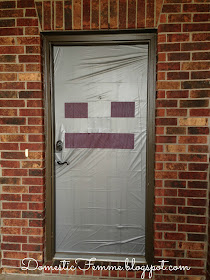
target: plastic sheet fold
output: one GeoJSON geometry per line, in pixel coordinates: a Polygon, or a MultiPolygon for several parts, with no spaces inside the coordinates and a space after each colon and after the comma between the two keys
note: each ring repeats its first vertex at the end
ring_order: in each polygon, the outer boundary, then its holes
{"type": "Polygon", "coordinates": [[[55,142],[62,141],[63,146],[61,152],[55,148],[55,175],[56,219],[56,252],[65,253],[89,253],[96,258],[97,254],[106,255],[108,260],[110,255],[135,256],[145,254],[145,199],[146,177],[146,150],[147,94],[147,79],[148,49],[147,45],[108,45],[104,46],[54,46],[54,87],[55,109],[55,142]]]}

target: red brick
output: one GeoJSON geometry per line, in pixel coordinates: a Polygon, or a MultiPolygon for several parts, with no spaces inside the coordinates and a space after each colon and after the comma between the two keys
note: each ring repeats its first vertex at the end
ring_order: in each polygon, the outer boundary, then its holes
{"type": "Polygon", "coordinates": [[[171,32],[181,32],[181,24],[160,24],[158,27],[158,31],[161,32],[168,32],[166,33],[171,32]]]}
{"type": "MultiPolygon", "coordinates": [[[[195,33],[197,34],[193,34],[192,37],[192,41],[209,41],[210,39],[210,34],[208,33],[195,33]]],[[[205,57],[206,54],[208,57],[208,53],[203,53],[205,57]]],[[[202,53],[201,54],[202,56],[202,53]]]]}
{"type": "Polygon", "coordinates": [[[194,164],[196,163],[193,163],[189,164],[189,170],[194,171],[192,170],[203,171],[208,170],[208,164],[196,164],[198,163],[194,164]]]}
{"type": "Polygon", "coordinates": [[[156,103],[156,107],[177,107],[177,101],[175,100],[157,100],[156,103]]]}
{"type": "Polygon", "coordinates": [[[28,17],[37,17],[36,10],[34,9],[26,9],[25,16],[28,17]]]}
{"type": "Polygon", "coordinates": [[[40,37],[18,37],[17,39],[17,43],[20,45],[40,45],[40,37]]]}
{"type": "Polygon", "coordinates": [[[155,242],[155,247],[158,248],[175,248],[176,246],[176,242],[172,241],[155,241],[154,244],[155,242]]]}
{"type": "Polygon", "coordinates": [[[0,118],[0,124],[9,124],[22,125],[26,123],[26,119],[24,118],[18,118],[12,117],[14,118],[0,118]]]}
{"type": "Polygon", "coordinates": [[[35,63],[41,62],[41,56],[39,55],[19,55],[19,62],[22,63],[30,63],[37,62],[35,63]]]}
{"type": "Polygon", "coordinates": [[[168,125],[166,126],[171,125],[177,125],[177,119],[175,118],[157,118],[156,121],[156,125],[164,125],[162,126],[168,125]]]}
{"type": "Polygon", "coordinates": [[[204,172],[180,172],[179,174],[179,178],[182,179],[191,179],[206,180],[207,178],[207,174],[204,172]]]}
{"type": "Polygon", "coordinates": [[[20,166],[20,165],[19,161],[2,161],[1,159],[0,163],[2,167],[17,168],[21,167],[20,166]]]}
{"type": "MultiPolygon", "coordinates": [[[[39,28],[37,27],[25,27],[25,35],[39,35],[39,28]]],[[[37,3],[39,3],[38,1],[37,3]]]]}
{"type": "Polygon", "coordinates": [[[176,230],[176,224],[164,223],[155,223],[155,230],[161,230],[168,231],[172,231],[176,230]]]}
{"type": "Polygon", "coordinates": [[[200,117],[208,116],[206,117],[210,116],[210,109],[191,109],[190,112],[190,116],[202,116],[200,117]]]}
{"type": "Polygon", "coordinates": [[[173,63],[175,62],[171,63],[173,62],[169,62],[165,63],[158,63],[158,69],[159,71],[162,70],[168,71],[173,70],[180,70],[180,64],[179,62],[173,63]]]}
{"type": "MultiPolygon", "coordinates": [[[[37,72],[35,71],[40,72],[41,72],[41,64],[26,64],[26,71],[29,72],[37,72]]],[[[30,47],[30,52],[31,51],[34,51],[35,54],[35,50],[34,49],[32,50],[30,47]]],[[[28,51],[29,49],[26,48],[26,51],[28,51]]]]}
{"type": "Polygon", "coordinates": [[[171,178],[172,179],[176,179],[177,177],[177,172],[169,171],[156,171],[155,174],[155,178],[158,179],[167,179],[171,178]]]}
{"type": "Polygon", "coordinates": [[[181,100],[180,103],[180,107],[208,107],[209,105],[209,100],[200,100],[196,99],[198,100],[181,100]]]}
{"type": "Polygon", "coordinates": [[[24,47],[22,46],[0,46],[0,54],[20,54],[24,53],[24,47]]]}
{"type": "Polygon", "coordinates": [[[2,172],[3,176],[27,176],[27,170],[17,169],[4,169],[2,172]]]}
{"type": "Polygon", "coordinates": [[[210,27],[210,24],[206,23],[195,23],[191,24],[184,24],[183,27],[183,31],[185,32],[200,31],[209,31],[210,27]]]}
{"type": "Polygon", "coordinates": [[[0,150],[18,150],[18,143],[11,143],[13,144],[9,143],[0,143],[0,150]]]}
{"type": "Polygon", "coordinates": [[[189,78],[189,72],[171,72],[167,73],[167,80],[188,80],[189,78]]]}
{"type": "Polygon", "coordinates": [[[178,225],[178,229],[179,231],[192,232],[204,232],[205,230],[205,226],[199,225],[178,225]]]}
{"type": "MultiPolygon", "coordinates": [[[[188,198],[187,203],[188,206],[204,206],[205,207],[207,203],[206,204],[206,199],[204,199],[206,198],[202,199],[188,198]]],[[[205,195],[206,197],[206,194],[205,195]]]]}
{"type": "Polygon", "coordinates": [[[207,157],[206,155],[196,154],[180,154],[179,156],[179,160],[182,161],[188,161],[201,162],[205,162],[207,161],[207,157]]]}
{"type": "Polygon", "coordinates": [[[0,3],[0,9],[8,9],[15,8],[16,4],[16,1],[3,1],[1,2],[0,3]]]}
{"type": "Polygon", "coordinates": [[[168,170],[187,170],[187,164],[179,163],[166,163],[165,165],[165,169],[168,170]]]}
{"type": "Polygon", "coordinates": [[[12,210],[13,209],[22,210],[26,210],[27,208],[27,203],[13,202],[3,202],[2,205],[3,209],[8,209],[12,210]]]}
{"type": "Polygon", "coordinates": [[[12,211],[8,210],[10,211],[1,211],[1,218],[21,218],[21,211],[12,211]]]}
{"type": "Polygon", "coordinates": [[[164,238],[167,240],[186,240],[186,234],[184,233],[164,233],[164,238]]]}
{"type": "Polygon", "coordinates": [[[24,193],[28,192],[28,188],[25,186],[4,186],[2,187],[4,192],[11,193],[24,193]]]}
{"type": "Polygon", "coordinates": [[[180,136],[179,139],[179,143],[184,143],[189,144],[189,143],[193,144],[200,143],[204,144],[207,143],[207,139],[206,136],[180,136]]]}
{"type": "Polygon", "coordinates": [[[19,111],[19,115],[22,116],[42,116],[44,115],[44,111],[41,109],[20,109],[19,111]]]}
{"type": "Polygon", "coordinates": [[[209,132],[209,128],[207,127],[189,127],[188,130],[188,134],[207,134],[208,136],[209,132]]]}
{"type": "Polygon", "coordinates": [[[43,227],[43,220],[30,220],[29,222],[29,226],[34,227],[43,227]]]}
{"type": "Polygon", "coordinates": [[[162,8],[162,13],[173,13],[171,12],[176,13],[177,11],[177,13],[181,12],[181,6],[180,4],[176,4],[170,5],[164,4],[162,8]]]}
{"type": "Polygon", "coordinates": [[[71,30],[72,28],[72,1],[64,1],[64,12],[65,26],[65,30],[71,30]]]}
{"type": "Polygon", "coordinates": [[[184,250],[163,250],[163,256],[166,257],[184,257],[184,250]]]}
{"type": "Polygon", "coordinates": [[[187,219],[187,223],[202,224],[206,224],[206,217],[200,217],[192,216],[188,216],[187,219]]]}
{"type": "Polygon", "coordinates": [[[188,147],[188,151],[192,153],[208,153],[208,146],[206,145],[189,145],[188,147]]]}
{"type": "Polygon", "coordinates": [[[170,180],[166,180],[165,183],[165,187],[172,188],[185,188],[186,186],[186,181],[182,181],[170,180]]]}
{"type": "Polygon", "coordinates": [[[135,28],[136,20],[136,0],[128,0],[128,28],[135,28]]]}
{"type": "Polygon", "coordinates": [[[204,22],[204,21],[208,22],[210,18],[209,14],[194,14],[193,17],[193,22],[204,22]]]}
{"type": "Polygon", "coordinates": [[[183,11],[186,12],[209,12],[210,6],[209,4],[184,4],[183,7],[183,11]]]}
{"type": "Polygon", "coordinates": [[[3,152],[2,154],[2,158],[9,159],[25,159],[25,155],[24,152],[3,152]]]}
{"type": "Polygon", "coordinates": [[[5,63],[16,62],[16,56],[14,55],[0,55],[0,62],[3,63],[1,62],[5,63]]]}
{"type": "Polygon", "coordinates": [[[153,27],[154,25],[154,0],[150,0],[146,2],[146,27],[153,27]]]}
{"type": "MultiPolygon", "coordinates": [[[[22,183],[26,185],[43,185],[44,181],[44,179],[42,178],[22,178],[22,183]]],[[[31,197],[32,199],[31,195],[29,198],[31,197]]]]}
{"type": "Polygon", "coordinates": [[[23,252],[4,252],[3,254],[4,258],[11,259],[21,259],[21,260],[27,257],[27,253],[23,252]]]}
{"type": "Polygon", "coordinates": [[[9,201],[20,201],[21,200],[21,196],[18,194],[2,194],[1,196],[2,200],[9,201]]]}
{"type": "MultiPolygon", "coordinates": [[[[192,53],[192,60],[210,60],[210,52],[194,52],[196,53],[192,53]]],[[[207,67],[206,69],[208,69],[207,67]]],[[[202,68],[201,69],[202,71],[202,68]]]]}
{"type": "Polygon", "coordinates": [[[34,0],[18,0],[17,3],[17,7],[20,8],[33,8],[34,6],[34,0]]]}
{"type": "Polygon", "coordinates": [[[205,208],[189,207],[178,207],[178,213],[181,214],[197,215],[205,215],[206,211],[206,209],[205,208]]]}
{"type": "Polygon", "coordinates": [[[22,230],[22,234],[27,235],[42,235],[43,233],[43,229],[41,228],[34,228],[30,227],[32,228],[23,228],[22,230]]]}
{"type": "Polygon", "coordinates": [[[11,244],[9,243],[5,244],[7,243],[2,243],[1,245],[1,249],[4,250],[11,250],[20,251],[20,244],[11,244]]]}
{"type": "Polygon", "coordinates": [[[15,27],[15,19],[0,19],[0,27],[15,27]]]}
{"type": "Polygon", "coordinates": [[[83,0],[83,29],[89,30],[90,28],[90,0],[83,0]]]}
{"type": "MultiPolygon", "coordinates": [[[[166,92],[167,98],[188,98],[189,93],[188,90],[183,90],[179,91],[175,90],[177,91],[168,91],[166,92]]],[[[184,111],[186,110],[181,110],[184,111]]]]}
{"type": "Polygon", "coordinates": [[[156,139],[156,143],[176,143],[176,136],[157,136],[156,139]]]}
{"type": "Polygon", "coordinates": [[[27,82],[27,89],[38,90],[42,90],[42,83],[40,82],[27,82]]]}
{"type": "Polygon", "coordinates": [[[29,98],[33,98],[31,99],[38,98],[42,98],[43,96],[43,95],[42,91],[20,91],[19,94],[19,98],[25,98],[23,99],[29,98]]]}
{"type": "MultiPolygon", "coordinates": [[[[29,54],[39,54],[40,52],[40,47],[38,46],[26,46],[26,53],[29,54]]],[[[32,70],[30,70],[32,73],[34,67],[35,70],[33,71],[39,71],[41,70],[40,65],[35,65],[31,64],[31,68],[30,69],[32,70]]],[[[26,65],[26,71],[29,71],[29,67],[30,66],[26,65]]]]}
{"type": "Polygon", "coordinates": [[[187,89],[202,88],[210,88],[210,84],[209,81],[185,81],[187,82],[183,81],[181,85],[182,89],[187,89]]]}
{"type": "Polygon", "coordinates": [[[29,170],[29,176],[41,176],[39,177],[44,176],[45,172],[44,174],[44,170],[40,170],[34,169],[36,170],[29,170]]]}
{"type": "Polygon", "coordinates": [[[176,161],[176,155],[172,154],[167,154],[163,153],[165,154],[156,154],[155,156],[155,160],[158,161],[176,161]]]}
{"type": "Polygon", "coordinates": [[[193,188],[206,189],[207,187],[207,182],[195,181],[188,181],[188,188],[193,188]]]}
{"type": "MultiPolygon", "coordinates": [[[[164,198],[164,205],[185,205],[185,199],[183,198],[164,198]]],[[[176,226],[175,229],[173,230],[176,230],[176,226]]]]}
{"type": "Polygon", "coordinates": [[[146,24],[145,23],[145,0],[137,0],[137,27],[140,28],[144,28],[146,24]]]}
{"type": "MultiPolygon", "coordinates": [[[[6,226],[19,226],[24,227],[28,225],[28,221],[24,219],[3,219],[3,225],[6,226]]],[[[14,242],[13,240],[12,242],[14,242]]]]}
{"type": "Polygon", "coordinates": [[[20,64],[0,64],[0,72],[23,72],[24,70],[24,65],[20,64]]]}
{"type": "Polygon", "coordinates": [[[0,115],[3,116],[17,116],[17,109],[0,109],[0,115]]]}
{"type": "Polygon", "coordinates": [[[41,100],[31,100],[27,101],[27,107],[43,107],[43,101],[41,100]]]}
{"type": "Polygon", "coordinates": [[[178,23],[183,22],[191,22],[191,14],[185,14],[181,13],[183,14],[172,14],[168,15],[168,21],[169,23],[176,22],[178,23]]]}
{"type": "MultiPolygon", "coordinates": [[[[187,116],[187,110],[185,109],[167,109],[166,112],[167,116],[187,116]]],[[[179,129],[182,130],[181,126],[179,129]]]]}
{"type": "Polygon", "coordinates": [[[38,26],[38,20],[35,18],[18,18],[17,21],[17,26],[38,26]]]}
{"type": "MultiPolygon", "coordinates": [[[[74,19],[73,25],[73,29],[77,29],[77,30],[79,29],[80,31],[81,27],[81,0],[76,0],[74,1],[73,10],[73,14],[76,15],[72,18],[74,19]]],[[[103,3],[100,4],[103,6],[103,3]]]]}
{"type": "Polygon", "coordinates": [[[180,51],[180,43],[172,43],[168,44],[159,44],[158,47],[158,52],[167,52],[176,51],[180,51]]]}
{"type": "Polygon", "coordinates": [[[0,31],[0,36],[12,36],[23,35],[23,28],[1,28],[0,31]]]}
{"type": "Polygon", "coordinates": [[[170,42],[180,42],[189,41],[189,35],[188,33],[186,34],[168,34],[167,37],[167,41],[170,42]]]}
{"type": "Polygon", "coordinates": [[[168,222],[179,223],[183,223],[185,222],[185,218],[184,216],[176,215],[164,215],[164,222],[168,222]]]}

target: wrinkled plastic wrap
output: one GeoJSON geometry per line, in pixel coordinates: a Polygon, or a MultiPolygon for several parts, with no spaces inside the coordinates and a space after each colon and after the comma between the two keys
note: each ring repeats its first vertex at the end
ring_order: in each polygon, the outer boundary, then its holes
{"type": "Polygon", "coordinates": [[[62,151],[55,150],[56,168],[55,172],[56,212],[56,252],[68,252],[73,254],[82,253],[90,253],[94,256],[101,255],[107,255],[107,259],[112,255],[145,255],[145,198],[146,176],[146,125],[147,103],[147,77],[148,49],[147,45],[107,45],[105,46],[64,46],[54,47],[55,125],[55,143],[60,139],[64,145],[62,151]]]}

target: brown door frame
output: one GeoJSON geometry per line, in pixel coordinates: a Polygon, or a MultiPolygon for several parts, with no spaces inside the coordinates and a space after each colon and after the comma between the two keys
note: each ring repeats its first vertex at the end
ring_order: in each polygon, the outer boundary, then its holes
{"type": "Polygon", "coordinates": [[[155,107],[156,85],[156,34],[155,30],[146,30],[142,31],[138,30],[125,30],[123,31],[111,31],[63,32],[46,32],[42,33],[43,45],[44,84],[45,108],[45,122],[46,152],[45,159],[46,165],[46,248],[45,261],[53,260],[55,253],[55,201],[54,178],[54,109],[53,86],[53,61],[52,57],[53,51],[52,52],[53,46],[60,45],[72,45],[76,46],[87,45],[126,44],[148,44],[149,48],[148,82],[148,91],[147,95],[148,99],[147,116],[147,154],[146,187],[146,261],[149,265],[153,263],[154,248],[153,231],[154,186],[154,163],[155,141],[155,107]]]}

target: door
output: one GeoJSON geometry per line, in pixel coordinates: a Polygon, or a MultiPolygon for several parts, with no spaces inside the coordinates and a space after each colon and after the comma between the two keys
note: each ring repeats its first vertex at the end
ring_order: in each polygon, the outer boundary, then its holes
{"type": "MultiPolygon", "coordinates": [[[[152,213],[152,209],[146,212],[146,199],[146,194],[148,186],[148,151],[152,150],[148,143],[151,133],[148,129],[148,125],[151,115],[148,110],[149,106],[148,89],[152,87],[148,81],[148,66],[151,53],[148,43],[137,42],[135,35],[135,42],[122,41],[114,42],[84,43],[79,40],[73,43],[62,44],[57,41],[52,46],[52,58],[53,108],[54,121],[52,121],[54,136],[52,149],[54,154],[54,198],[51,199],[55,215],[54,219],[55,227],[54,249],[56,257],[94,257],[109,260],[118,260],[131,256],[145,256],[145,250],[146,226],[151,225],[145,217],[152,213]]],[[[149,170],[152,178],[153,165],[149,170]]]]}

